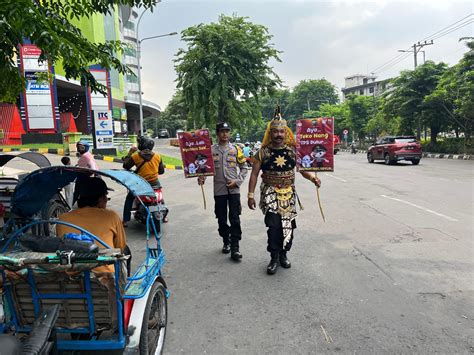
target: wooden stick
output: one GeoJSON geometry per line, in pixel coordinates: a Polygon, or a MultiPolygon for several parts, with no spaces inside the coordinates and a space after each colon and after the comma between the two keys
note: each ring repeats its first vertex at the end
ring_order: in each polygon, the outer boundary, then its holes
{"type": "Polygon", "coordinates": [[[204,205],[204,209],[206,209],[206,200],[204,191],[203,184],[199,185],[201,186],[201,188],[203,199],[204,205]]]}
{"type": "MultiPolygon", "coordinates": [[[[326,222],[325,219],[325,217],[321,203],[319,191],[319,187],[317,187],[317,196],[320,212],[324,222],[326,222]]],[[[317,179],[317,172],[315,172],[315,176],[317,179]]]]}

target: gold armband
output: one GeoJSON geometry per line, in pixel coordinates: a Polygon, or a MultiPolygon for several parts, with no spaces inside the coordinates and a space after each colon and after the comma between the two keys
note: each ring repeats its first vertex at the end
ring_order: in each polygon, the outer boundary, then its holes
{"type": "Polygon", "coordinates": [[[254,197],[254,193],[249,192],[248,195],[248,199],[253,199],[254,197]]]}

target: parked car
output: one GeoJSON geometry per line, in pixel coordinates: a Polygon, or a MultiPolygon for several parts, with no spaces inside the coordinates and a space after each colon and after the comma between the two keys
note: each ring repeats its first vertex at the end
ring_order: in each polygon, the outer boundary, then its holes
{"type": "Polygon", "coordinates": [[[422,149],[421,145],[414,136],[386,136],[381,138],[373,145],[368,148],[367,155],[367,159],[369,163],[372,163],[376,160],[383,160],[387,166],[395,163],[400,160],[404,160],[411,161],[413,165],[418,165],[422,156],[422,149]]]}
{"type": "Polygon", "coordinates": [[[160,129],[158,133],[158,138],[168,138],[170,137],[169,133],[167,129],[160,129]]]}

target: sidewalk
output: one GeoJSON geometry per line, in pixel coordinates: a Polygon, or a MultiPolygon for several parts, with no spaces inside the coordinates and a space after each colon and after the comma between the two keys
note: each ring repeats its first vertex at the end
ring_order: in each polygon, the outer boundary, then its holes
{"type": "MultiPolygon", "coordinates": [[[[0,152],[6,153],[11,152],[24,152],[29,151],[47,154],[65,155],[64,149],[40,148],[0,148],[0,152]]],[[[99,160],[103,160],[109,162],[113,162],[122,164],[123,162],[121,158],[110,156],[94,155],[94,159],[99,160]]],[[[183,168],[182,166],[165,164],[165,169],[178,170],[182,170],[183,168]]]]}

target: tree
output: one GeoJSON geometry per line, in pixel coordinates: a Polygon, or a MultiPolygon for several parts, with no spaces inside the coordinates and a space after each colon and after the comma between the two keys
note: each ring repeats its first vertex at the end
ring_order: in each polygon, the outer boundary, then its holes
{"type": "Polygon", "coordinates": [[[175,134],[177,129],[186,129],[187,120],[189,115],[187,107],[185,103],[183,95],[181,91],[176,91],[166,108],[159,117],[148,117],[144,119],[144,125],[145,129],[150,128],[157,134],[159,129],[167,128],[170,133],[173,137],[175,134]]]}
{"type": "Polygon", "coordinates": [[[429,127],[431,132],[431,141],[435,144],[437,135],[447,123],[445,111],[441,109],[440,105],[430,100],[425,100],[436,88],[441,77],[447,69],[446,63],[435,63],[429,60],[425,64],[418,66],[414,71],[403,71],[399,77],[395,78],[392,82],[393,88],[387,92],[385,97],[386,101],[384,108],[388,114],[393,117],[399,116],[401,120],[401,133],[408,134],[413,134],[416,127],[418,139],[420,139],[422,122],[429,127]]]}
{"type": "Polygon", "coordinates": [[[71,20],[98,13],[105,14],[109,13],[114,5],[123,4],[151,8],[158,0],[86,0],[66,1],[44,0],[16,0],[14,1],[2,1],[0,9],[0,101],[15,102],[18,95],[24,88],[25,80],[19,73],[15,60],[18,55],[18,45],[24,43],[27,39],[39,47],[43,51],[40,60],[52,63],[61,61],[67,79],[79,79],[83,86],[89,85],[93,91],[99,91],[105,93],[105,88],[95,80],[88,69],[90,64],[98,64],[107,69],[115,68],[122,73],[127,72],[127,68],[115,54],[124,48],[119,41],[108,41],[104,43],[91,43],[84,37],[79,29],[71,23],[71,20]]]}
{"type": "Polygon", "coordinates": [[[474,126],[474,42],[473,38],[466,38],[460,40],[467,40],[466,45],[470,50],[466,52],[458,64],[450,68],[442,75],[436,88],[433,93],[425,98],[425,102],[435,105],[439,105],[441,109],[451,120],[450,126],[459,134],[460,131],[465,133],[466,141],[471,137],[474,126]]]}
{"type": "Polygon", "coordinates": [[[336,104],[338,100],[337,90],[335,86],[325,79],[321,79],[317,80],[302,80],[293,89],[289,98],[290,110],[290,115],[300,116],[307,111],[317,111],[321,105],[325,103],[336,104]]]}
{"type": "Polygon", "coordinates": [[[201,24],[188,28],[182,32],[182,38],[187,44],[188,48],[179,50],[176,55],[177,87],[181,88],[193,119],[199,126],[206,125],[210,126],[219,121],[227,121],[235,125],[241,117],[256,116],[255,107],[248,99],[252,97],[257,101],[261,94],[272,93],[281,82],[269,64],[270,59],[279,61],[278,52],[269,41],[272,37],[266,27],[249,22],[246,18],[234,16],[230,17],[221,15],[217,23],[201,24]]]}
{"type": "Polygon", "coordinates": [[[350,114],[349,109],[347,102],[336,104],[330,104],[326,103],[322,104],[319,108],[314,114],[314,116],[319,117],[334,117],[335,119],[334,133],[340,136],[343,134],[343,130],[351,128],[350,114]]]}
{"type": "Polygon", "coordinates": [[[367,124],[376,112],[375,100],[373,97],[363,96],[349,95],[347,98],[347,105],[349,112],[349,122],[351,127],[354,134],[359,140],[360,144],[365,140],[366,133],[367,133],[365,129],[367,124]]]}

